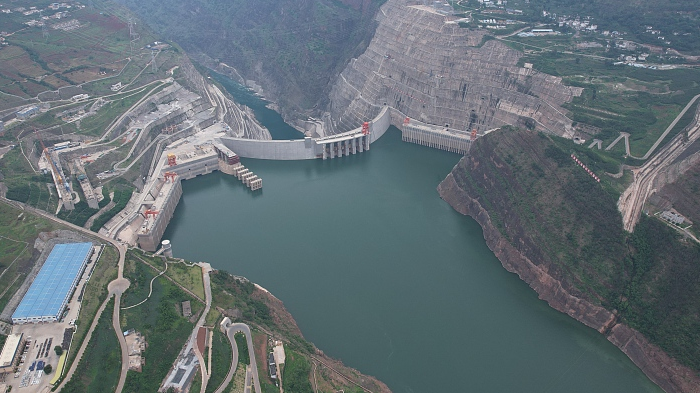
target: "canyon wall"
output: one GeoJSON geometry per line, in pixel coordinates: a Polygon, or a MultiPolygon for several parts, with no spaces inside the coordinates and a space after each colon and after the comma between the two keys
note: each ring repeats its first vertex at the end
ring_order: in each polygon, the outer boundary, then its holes
{"type": "Polygon", "coordinates": [[[326,135],[345,132],[376,116],[383,106],[390,106],[412,118],[428,123],[464,130],[477,129],[479,133],[505,125],[528,126],[559,135],[570,136],[571,121],[567,116],[567,111],[558,106],[581,94],[582,88],[564,86],[560,78],[516,65],[523,54],[498,41],[485,38],[486,31],[463,28],[450,17],[435,12],[432,8],[421,6],[407,0],[389,0],[382,7],[376,17],[379,23],[374,37],[363,54],[350,62],[333,85],[327,110],[323,118],[326,135]]]}

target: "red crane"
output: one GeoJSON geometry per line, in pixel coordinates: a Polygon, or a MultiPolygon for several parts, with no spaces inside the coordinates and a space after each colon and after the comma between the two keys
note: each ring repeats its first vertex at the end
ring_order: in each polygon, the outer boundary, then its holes
{"type": "Polygon", "coordinates": [[[144,218],[148,219],[149,216],[153,216],[154,218],[158,213],[159,215],[159,211],[149,209],[142,213],[144,216],[144,218]]]}
{"type": "Polygon", "coordinates": [[[174,182],[176,177],[177,177],[177,173],[173,172],[165,172],[164,175],[166,181],[166,183],[169,177],[171,180],[171,182],[174,182]]]}
{"type": "Polygon", "coordinates": [[[369,123],[368,122],[364,122],[362,126],[362,134],[365,135],[369,135],[370,131],[369,127],[369,123]]]}

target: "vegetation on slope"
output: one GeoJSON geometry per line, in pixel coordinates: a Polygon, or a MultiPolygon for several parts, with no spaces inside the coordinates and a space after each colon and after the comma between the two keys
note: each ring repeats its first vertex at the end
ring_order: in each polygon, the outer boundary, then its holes
{"type": "Polygon", "coordinates": [[[56,225],[42,218],[29,214],[25,214],[20,210],[0,202],[0,289],[0,310],[4,309],[8,302],[24,281],[33,264],[38,252],[34,250],[33,246],[39,232],[55,230],[56,225]]]}
{"type": "Polygon", "coordinates": [[[113,298],[108,304],[105,312],[103,312],[90,340],[90,350],[85,353],[80,361],[73,377],[66,384],[61,391],[67,393],[93,392],[98,393],[113,390],[117,385],[121,368],[121,355],[119,343],[112,327],[112,313],[107,310],[113,309],[114,303],[113,298]]]}
{"type": "Polygon", "coordinates": [[[677,232],[653,218],[644,217],[633,234],[624,232],[616,203],[618,196],[616,185],[607,179],[595,157],[582,154],[578,157],[603,179],[599,184],[573,161],[570,155],[575,148],[572,142],[532,132],[505,129],[480,139],[473,147],[469,156],[462,159],[453,172],[458,185],[486,209],[499,232],[517,249],[535,263],[547,266],[550,275],[560,280],[565,288],[575,295],[613,311],[627,324],[643,333],[647,338],[685,365],[700,371],[700,262],[700,247],[681,240],[677,232]]]}
{"type": "MultiPolygon", "coordinates": [[[[127,374],[124,391],[133,392],[156,392],[177,357],[179,352],[192,331],[194,324],[179,313],[181,302],[187,300],[191,302],[193,314],[200,312],[203,308],[196,300],[174,284],[161,276],[153,282],[153,293],[147,301],[139,306],[122,311],[122,326],[124,330],[133,329],[143,334],[147,343],[147,348],[142,355],[146,360],[141,373],[131,372],[127,374]]],[[[149,284],[154,275],[154,271],[144,266],[140,260],[134,257],[133,251],[128,253],[125,266],[125,276],[130,279],[135,293],[130,295],[131,288],[125,294],[125,303],[131,305],[139,302],[145,298],[149,291],[149,284]]]]}
{"type": "MultiPolygon", "coordinates": [[[[7,192],[6,197],[49,212],[54,212],[58,203],[58,199],[51,175],[44,175],[39,172],[35,172],[23,155],[19,145],[5,154],[0,162],[0,180],[2,180],[7,188],[7,192]]],[[[25,154],[28,147],[24,144],[25,154]]]]}
{"type": "Polygon", "coordinates": [[[176,41],[188,51],[201,52],[235,67],[248,79],[256,79],[267,90],[273,93],[283,109],[308,109],[316,105],[329,87],[332,76],[340,72],[350,58],[359,55],[367,45],[374,32],[372,17],[384,0],[247,0],[196,2],[177,0],[164,7],[157,1],[120,0],[142,16],[153,29],[167,38],[176,41]]]}

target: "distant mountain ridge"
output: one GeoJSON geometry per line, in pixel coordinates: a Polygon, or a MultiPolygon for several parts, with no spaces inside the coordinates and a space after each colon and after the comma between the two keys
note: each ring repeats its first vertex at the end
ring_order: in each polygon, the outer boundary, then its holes
{"type": "Polygon", "coordinates": [[[282,113],[287,116],[322,105],[333,81],[349,60],[363,52],[374,32],[375,24],[373,17],[384,0],[232,0],[192,1],[174,0],[165,4],[151,0],[118,0],[137,13],[153,29],[168,39],[176,42],[190,53],[199,52],[232,66],[247,80],[252,80],[261,85],[267,97],[277,102],[282,113]]]}

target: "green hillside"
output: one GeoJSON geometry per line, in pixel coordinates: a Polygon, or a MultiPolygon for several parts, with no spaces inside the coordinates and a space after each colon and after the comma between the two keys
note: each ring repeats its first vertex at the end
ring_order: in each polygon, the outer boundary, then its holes
{"type": "Polygon", "coordinates": [[[503,237],[534,263],[543,265],[569,292],[616,313],[623,322],[636,329],[682,363],[700,371],[700,247],[682,240],[676,231],[654,218],[643,217],[633,235],[624,232],[616,203],[618,196],[615,184],[608,179],[595,156],[579,156],[602,180],[599,184],[571,159],[570,154],[575,152],[573,144],[569,141],[526,131],[503,130],[479,139],[468,156],[462,159],[453,172],[457,184],[488,211],[492,221],[503,237]]]}

